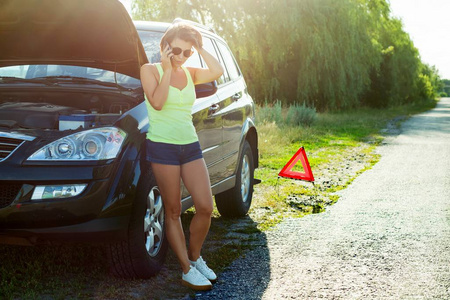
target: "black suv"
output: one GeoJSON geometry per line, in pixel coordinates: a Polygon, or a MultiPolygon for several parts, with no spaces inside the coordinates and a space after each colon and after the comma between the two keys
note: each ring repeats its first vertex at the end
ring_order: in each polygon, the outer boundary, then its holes
{"type": "MultiPolygon", "coordinates": [[[[8,0],[0,4],[0,129],[0,243],[30,245],[52,241],[101,242],[107,244],[112,272],[121,277],[146,278],[158,272],[164,260],[168,245],[164,232],[164,211],[160,195],[149,165],[144,158],[144,143],[149,124],[139,77],[141,65],[147,62],[147,55],[153,61],[157,60],[159,39],[169,24],[136,22],[139,34],[122,4],[114,0],[8,0]]],[[[232,217],[245,215],[250,207],[254,181],[253,173],[258,164],[257,134],[254,124],[254,106],[240,71],[225,42],[213,33],[199,27],[205,38],[205,47],[219,58],[227,71],[217,83],[205,84],[197,87],[197,99],[193,109],[193,118],[211,178],[211,183],[219,212],[223,215],[232,217]]],[[[184,210],[193,204],[185,190],[182,197],[184,210]]],[[[201,67],[204,62],[194,56],[189,62],[201,67]]]]}

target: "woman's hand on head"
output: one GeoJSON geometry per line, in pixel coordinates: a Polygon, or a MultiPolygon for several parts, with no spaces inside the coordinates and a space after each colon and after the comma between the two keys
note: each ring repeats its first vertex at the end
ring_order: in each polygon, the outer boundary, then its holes
{"type": "Polygon", "coordinates": [[[164,71],[169,70],[171,67],[172,69],[172,62],[171,62],[173,55],[172,51],[169,44],[167,42],[166,45],[160,52],[161,52],[161,61],[162,67],[164,71]]]}
{"type": "Polygon", "coordinates": [[[194,48],[198,51],[202,49],[203,48],[203,44],[202,37],[201,33],[197,31],[197,34],[195,43],[193,43],[194,48]]]}

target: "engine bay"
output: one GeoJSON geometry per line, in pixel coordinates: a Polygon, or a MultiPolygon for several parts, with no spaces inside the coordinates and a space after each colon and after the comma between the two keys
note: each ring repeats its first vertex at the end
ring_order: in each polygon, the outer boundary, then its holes
{"type": "Polygon", "coordinates": [[[12,129],[32,129],[65,131],[66,130],[73,130],[110,125],[114,124],[120,117],[124,113],[132,108],[135,104],[137,98],[113,94],[73,93],[51,93],[47,92],[39,94],[35,93],[27,93],[15,92],[17,93],[6,94],[2,93],[0,100],[0,127],[12,129]]]}

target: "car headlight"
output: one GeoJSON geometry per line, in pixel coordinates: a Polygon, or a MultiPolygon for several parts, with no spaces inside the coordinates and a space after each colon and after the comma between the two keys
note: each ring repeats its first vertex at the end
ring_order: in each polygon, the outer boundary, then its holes
{"type": "Polygon", "coordinates": [[[114,127],[107,127],[105,128],[98,128],[76,133],[62,138],[43,147],[37,151],[28,158],[28,161],[59,160],[72,161],[103,160],[112,159],[117,156],[125,139],[126,135],[124,131],[114,127]]]}

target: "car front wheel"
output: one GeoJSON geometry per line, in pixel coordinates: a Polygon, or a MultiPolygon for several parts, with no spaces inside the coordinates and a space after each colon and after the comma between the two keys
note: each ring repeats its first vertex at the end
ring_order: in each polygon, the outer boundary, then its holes
{"type": "Polygon", "coordinates": [[[138,189],[136,200],[134,204],[128,231],[128,236],[126,240],[115,244],[109,245],[109,256],[111,271],[115,276],[125,278],[140,278],[145,279],[155,275],[159,272],[164,262],[168,247],[168,242],[165,236],[164,225],[164,209],[162,199],[151,170],[144,170],[145,174],[141,181],[142,183],[138,189]]]}
{"type": "Polygon", "coordinates": [[[234,188],[219,194],[215,195],[215,199],[218,210],[221,215],[225,217],[241,217],[246,215],[250,207],[252,199],[253,191],[254,163],[251,147],[247,140],[245,141],[241,155],[238,163],[238,167],[236,175],[236,183],[234,188]]]}

